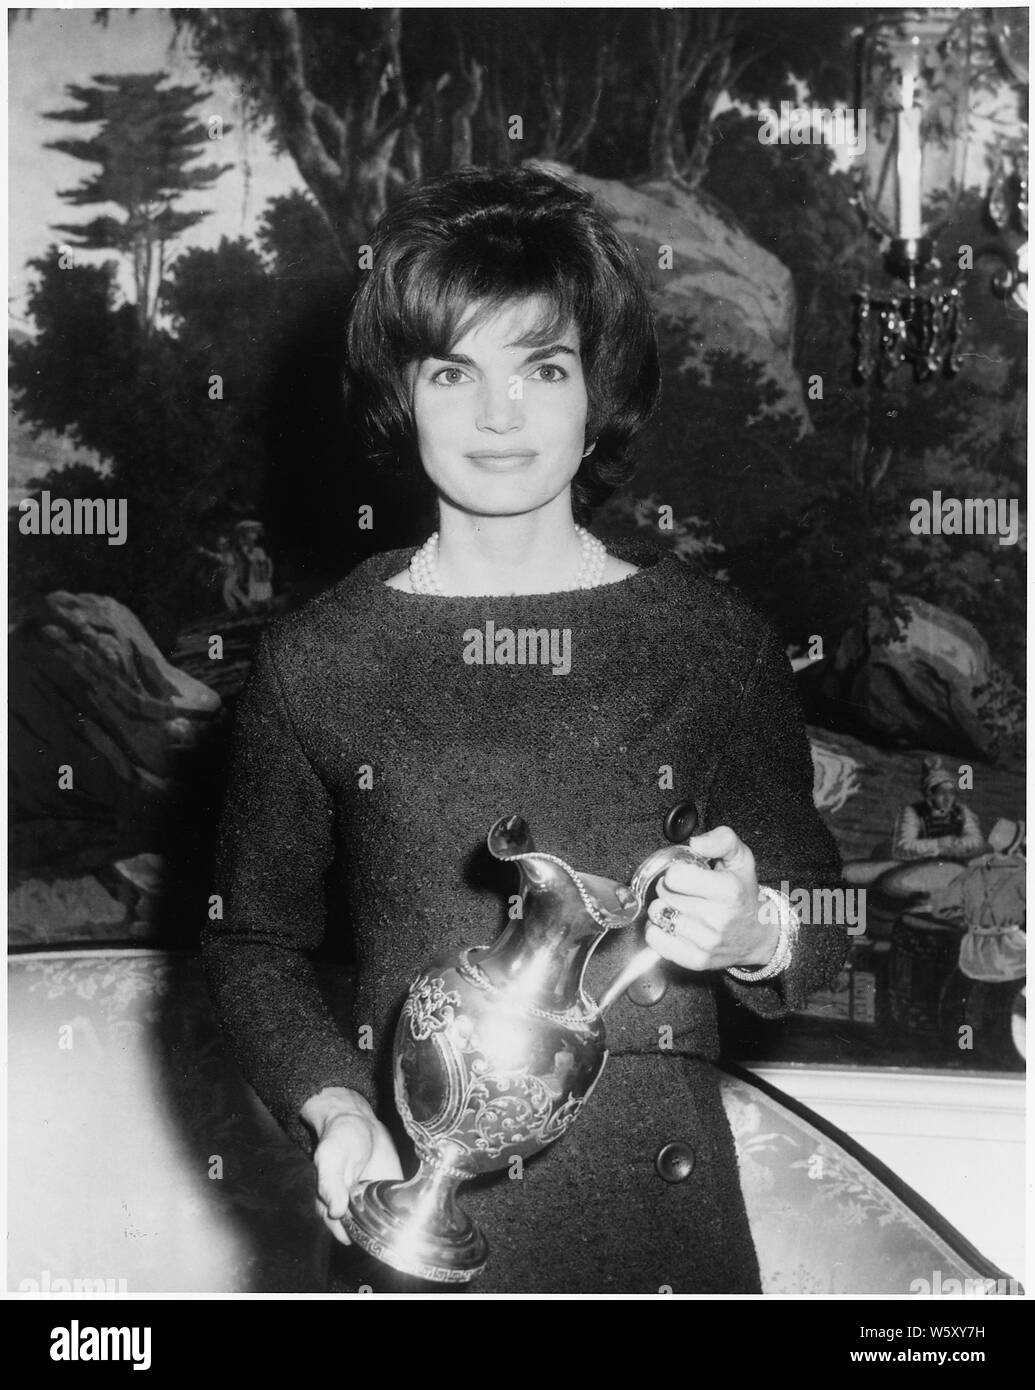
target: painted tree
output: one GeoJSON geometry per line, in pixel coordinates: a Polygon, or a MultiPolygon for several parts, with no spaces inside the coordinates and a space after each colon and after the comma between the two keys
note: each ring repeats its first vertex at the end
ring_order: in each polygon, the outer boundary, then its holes
{"type": "Polygon", "coordinates": [[[271,118],[275,140],[291,155],[349,262],[400,184],[465,163],[500,165],[535,157],[562,160],[597,177],[664,178],[696,186],[707,168],[717,99],[724,91],[749,100],[794,97],[796,77],[818,98],[849,97],[852,88],[851,29],[868,11],[638,10],[634,9],[478,10],[278,10],[173,10],[174,24],[188,35],[203,69],[237,81],[256,121],[271,118]]]}
{"type": "Polygon", "coordinates": [[[290,154],[345,254],[365,239],[370,226],[385,206],[391,163],[415,102],[402,77],[400,10],[302,10],[278,9],[173,10],[173,21],[192,38],[199,61],[212,74],[221,73],[236,80],[255,121],[271,118],[275,143],[290,154]]]}
{"type": "Polygon", "coordinates": [[[103,212],[87,223],[59,224],[53,229],[65,234],[73,246],[96,250],[114,250],[128,257],[132,263],[137,320],[143,332],[151,329],[165,272],[169,245],[208,215],[205,211],[183,211],[177,206],[186,194],[209,189],[232,164],[194,163],[210,145],[210,132],[191,112],[211,95],[197,86],[163,86],[168,74],[94,75],[91,86],[67,85],[66,92],[79,105],[43,114],[51,120],[99,128],[86,138],[63,138],[48,143],[48,147],[100,167],[73,188],[61,191],[60,197],[75,207],[116,206],[124,214],[121,218],[103,212]]]}

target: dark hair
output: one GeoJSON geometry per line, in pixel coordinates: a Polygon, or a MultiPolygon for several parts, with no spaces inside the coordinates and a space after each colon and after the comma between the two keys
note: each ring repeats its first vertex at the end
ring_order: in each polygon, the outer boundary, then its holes
{"type": "Polygon", "coordinates": [[[573,481],[573,503],[582,517],[631,475],[627,449],[655,406],[660,382],[656,333],[646,280],[628,243],[613,229],[589,193],[541,170],[519,168],[502,171],[462,170],[424,182],[403,194],[381,218],[371,237],[372,263],[354,300],[348,334],[347,389],[361,417],[366,446],[373,461],[417,464],[409,368],[412,363],[452,350],[461,323],[471,328],[470,306],[477,301],[481,320],[516,298],[542,297],[551,308],[530,339],[530,345],[546,345],[568,326],[577,328],[588,397],[587,444],[596,442],[573,481]]]}

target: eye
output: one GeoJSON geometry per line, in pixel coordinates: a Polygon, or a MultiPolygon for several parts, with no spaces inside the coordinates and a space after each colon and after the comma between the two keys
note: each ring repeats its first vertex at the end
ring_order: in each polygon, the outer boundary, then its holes
{"type": "Polygon", "coordinates": [[[545,374],[540,378],[548,383],[559,382],[566,379],[568,375],[567,371],[558,364],[550,363],[544,363],[539,365],[534,375],[545,374]]]}
{"type": "Polygon", "coordinates": [[[466,374],[460,366],[452,365],[440,368],[433,372],[430,379],[435,384],[441,386],[454,386],[466,379],[466,374]]]}

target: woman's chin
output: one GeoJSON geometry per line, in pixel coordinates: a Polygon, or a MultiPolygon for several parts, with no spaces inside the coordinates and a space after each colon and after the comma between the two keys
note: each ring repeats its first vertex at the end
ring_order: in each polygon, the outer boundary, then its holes
{"type": "Polygon", "coordinates": [[[439,499],[444,506],[468,515],[502,519],[533,514],[563,503],[570,511],[570,481],[566,481],[559,487],[550,488],[522,486],[517,480],[496,478],[490,486],[480,486],[477,490],[449,493],[439,488],[439,499]]]}

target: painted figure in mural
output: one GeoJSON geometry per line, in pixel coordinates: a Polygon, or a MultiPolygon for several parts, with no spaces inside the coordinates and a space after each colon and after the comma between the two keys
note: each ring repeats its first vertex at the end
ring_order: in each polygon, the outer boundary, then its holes
{"type": "Polygon", "coordinates": [[[939,1003],[943,1036],[948,1045],[958,1048],[962,1037],[979,1065],[1017,1070],[1025,1056],[1026,904],[1026,829],[1024,821],[1000,818],[988,835],[988,851],[975,858],[931,898],[928,910],[932,916],[951,922],[957,930],[953,967],[942,983],[939,1003]]]}
{"type": "Polygon", "coordinates": [[[224,607],[231,613],[243,612],[248,606],[248,598],[242,586],[243,572],[242,557],[227,536],[222,535],[216,538],[214,551],[201,546],[195,547],[199,553],[215,561],[218,567],[216,579],[221,583],[221,595],[224,607]]]}
{"type": "Polygon", "coordinates": [[[960,970],[968,979],[985,982],[1011,981],[1023,978],[1026,972],[1026,901],[1025,882],[1026,860],[1026,822],[1000,819],[989,834],[988,843],[990,852],[979,856],[939,894],[937,905],[940,915],[955,913],[967,927],[960,949],[960,970]]]}
{"type": "Polygon", "coordinates": [[[957,797],[956,779],[953,773],[936,760],[923,760],[921,782],[923,799],[905,806],[900,813],[894,831],[892,845],[895,858],[903,860],[942,858],[969,860],[984,849],[985,843],[977,818],[957,797]]]}
{"type": "Polygon", "coordinates": [[[262,524],[255,521],[241,521],[236,528],[238,548],[243,564],[243,575],[247,607],[252,611],[261,611],[272,605],[273,591],[272,581],[273,565],[267,552],[260,543],[260,537],[265,533],[262,524]]]}

